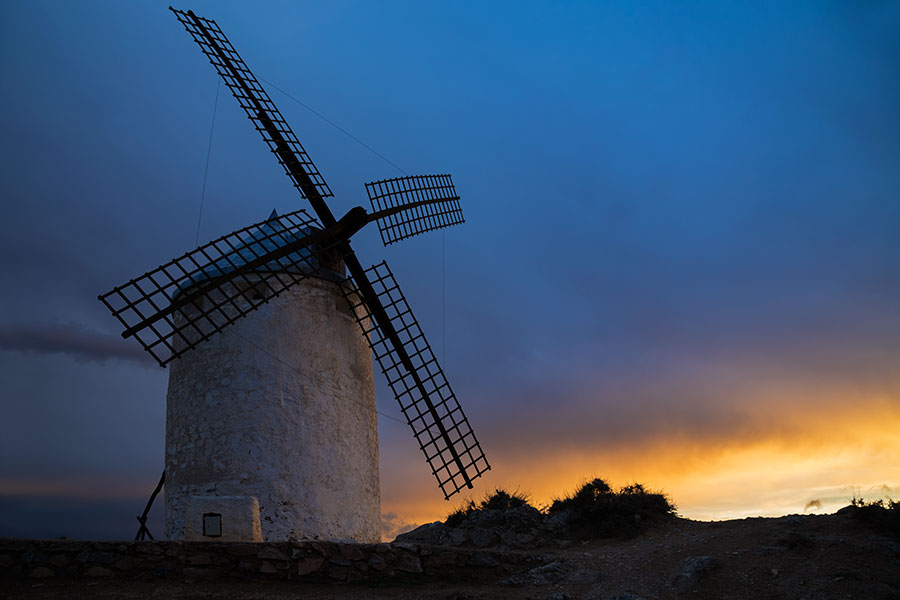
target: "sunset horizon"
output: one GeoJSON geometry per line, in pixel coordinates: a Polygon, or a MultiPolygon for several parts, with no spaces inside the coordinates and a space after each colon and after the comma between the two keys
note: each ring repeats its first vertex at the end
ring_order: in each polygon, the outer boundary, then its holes
{"type": "MultiPolygon", "coordinates": [[[[310,6],[274,0],[262,12],[241,3],[201,1],[180,7],[217,21],[285,117],[249,118],[182,26],[190,17],[159,2],[137,4],[101,0],[92,4],[11,1],[0,8],[1,61],[11,87],[1,116],[4,218],[0,224],[4,300],[0,318],[0,537],[133,539],[139,515],[165,469],[203,441],[211,448],[260,413],[258,436],[244,435],[239,455],[257,466],[221,476],[237,489],[258,472],[292,472],[293,494],[329,479],[328,509],[346,482],[379,482],[384,539],[437,519],[498,489],[517,491],[540,509],[596,477],[617,488],[635,483],[668,495],[682,517],[703,521],[835,512],[853,500],[900,499],[900,83],[898,6],[821,2],[738,6],[615,2],[447,4],[336,2],[310,6]],[[166,438],[170,372],[103,299],[216,238],[260,224],[230,272],[217,257],[165,284],[167,305],[199,306],[213,295],[202,282],[246,275],[247,249],[303,208],[278,260],[316,255],[315,273],[337,299],[370,295],[352,308],[327,303],[314,340],[292,324],[259,325],[257,341],[210,336],[233,351],[203,375],[220,396],[183,393],[195,406],[177,444],[166,438]],[[379,261],[387,261],[430,345],[412,358],[434,356],[447,380],[438,409],[464,407],[453,419],[434,409],[410,430],[402,393],[392,389],[380,371],[419,363],[379,354],[369,374],[365,319],[390,323],[387,312],[358,315],[376,293],[357,283],[379,261]],[[367,181],[436,182],[442,175],[454,220],[402,240],[387,239],[367,181]],[[424,423],[431,417],[467,433],[473,460],[422,455],[453,436],[424,423]],[[289,121],[302,143],[300,180],[270,131],[289,121]],[[362,423],[357,430],[339,428],[325,416],[337,396],[346,401],[334,421],[362,423]],[[304,427],[314,436],[286,435],[285,414],[304,427]],[[337,330],[344,325],[355,337],[341,347],[337,330]]],[[[258,315],[275,306],[254,281],[241,288],[258,315]]],[[[164,492],[149,513],[152,535],[163,538],[164,492]]],[[[250,266],[259,279],[275,273],[269,254],[250,266]]],[[[181,311],[158,306],[147,327],[181,311]]],[[[375,491],[355,499],[374,515],[375,491]]],[[[238,330],[226,314],[217,336],[238,330]]],[[[406,198],[416,209],[444,205],[406,198]]],[[[217,457],[208,461],[223,473],[231,467],[217,457]]]]}

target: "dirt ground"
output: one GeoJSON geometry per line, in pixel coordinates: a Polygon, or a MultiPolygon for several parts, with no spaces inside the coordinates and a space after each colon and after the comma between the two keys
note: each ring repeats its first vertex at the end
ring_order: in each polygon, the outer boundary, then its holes
{"type": "Polygon", "coordinates": [[[599,540],[566,548],[534,549],[535,567],[517,573],[496,569],[471,569],[440,575],[411,575],[388,580],[321,584],[290,582],[255,583],[232,581],[189,583],[174,581],[153,582],[106,580],[0,582],[0,597],[33,599],[92,598],[159,598],[183,600],[242,599],[275,600],[300,598],[405,600],[423,598],[446,600],[510,599],[515,600],[660,600],[680,598],[705,598],[747,600],[796,600],[843,599],[900,600],[900,540],[887,537],[844,515],[826,515],[706,522],[678,519],[629,540],[599,540]]]}

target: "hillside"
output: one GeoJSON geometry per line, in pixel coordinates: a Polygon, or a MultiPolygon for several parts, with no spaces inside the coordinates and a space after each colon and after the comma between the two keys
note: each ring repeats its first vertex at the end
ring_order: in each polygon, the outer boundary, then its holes
{"type": "MultiPolygon", "coordinates": [[[[667,519],[628,539],[606,538],[574,542],[559,540],[546,546],[512,550],[469,548],[464,567],[452,558],[464,551],[450,548],[419,547],[424,567],[388,577],[377,573],[343,584],[328,576],[288,581],[260,577],[250,581],[236,572],[201,581],[180,576],[153,579],[101,578],[40,579],[3,577],[0,596],[15,598],[136,598],[151,597],[185,599],[282,599],[307,597],[343,600],[358,598],[405,600],[416,598],[463,600],[506,598],[513,600],[619,600],[695,598],[715,598],[739,600],[849,598],[900,599],[900,542],[860,519],[854,509],[846,509],[839,514],[748,519],[716,522],[699,522],[676,518],[667,519]]],[[[413,544],[398,544],[408,550],[413,544]]]]}

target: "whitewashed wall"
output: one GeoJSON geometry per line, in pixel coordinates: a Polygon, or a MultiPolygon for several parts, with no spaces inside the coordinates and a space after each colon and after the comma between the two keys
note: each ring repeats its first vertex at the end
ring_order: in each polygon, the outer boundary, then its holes
{"type": "Polygon", "coordinates": [[[339,540],[374,541],[380,540],[380,507],[377,432],[371,352],[336,283],[309,278],[171,363],[167,404],[166,447],[166,534],[171,539],[185,539],[185,510],[190,496],[250,496],[258,498],[263,539],[267,541],[312,538],[339,540]]]}

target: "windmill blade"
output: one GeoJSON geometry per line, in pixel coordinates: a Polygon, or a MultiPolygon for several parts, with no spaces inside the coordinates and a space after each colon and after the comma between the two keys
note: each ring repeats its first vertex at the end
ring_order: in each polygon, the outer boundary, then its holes
{"type": "MultiPolygon", "coordinates": [[[[169,7],[202,50],[230,90],[278,160],[303,196],[309,199],[320,218],[324,217],[318,204],[324,204],[321,198],[333,196],[332,192],[322,176],[274,103],[214,20],[202,18],[189,11],[185,12],[169,7]]],[[[333,223],[323,218],[324,225],[328,226],[333,223]]]]}
{"type": "Polygon", "coordinates": [[[373,212],[371,218],[376,220],[385,246],[410,237],[434,230],[460,224],[465,222],[459,203],[459,199],[449,174],[412,176],[390,179],[367,183],[366,188],[373,212]]]}
{"type": "Polygon", "coordinates": [[[463,487],[472,488],[472,481],[491,468],[472,429],[405,298],[387,264],[383,262],[364,271],[364,277],[353,277],[357,286],[345,285],[345,294],[382,370],[386,377],[446,499],[460,491],[463,487]]]}
{"type": "Polygon", "coordinates": [[[122,337],[134,336],[162,367],[307,277],[319,268],[321,255],[332,258],[335,250],[334,229],[324,231],[303,209],[280,216],[274,214],[267,220],[222,236],[98,297],[125,328],[122,337]]]}

